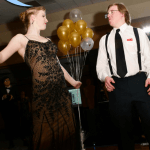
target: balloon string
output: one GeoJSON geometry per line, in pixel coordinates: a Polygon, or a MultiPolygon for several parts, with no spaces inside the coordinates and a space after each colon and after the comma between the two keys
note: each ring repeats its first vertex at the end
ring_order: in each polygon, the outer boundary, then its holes
{"type": "Polygon", "coordinates": [[[76,79],[77,75],[76,77],[77,71],[77,67],[76,63],[77,65],[76,56],[76,47],[75,49],[75,79],[78,80],[76,79]]]}
{"type": "Polygon", "coordinates": [[[69,57],[69,53],[67,51],[67,60],[68,60],[70,64],[70,69],[71,75],[73,78],[73,71],[71,62],[71,58],[69,57]]]}
{"type": "Polygon", "coordinates": [[[81,67],[80,69],[80,48],[79,46],[79,50],[78,61],[78,81],[79,79],[81,67]]]}
{"type": "Polygon", "coordinates": [[[83,61],[82,65],[81,68],[82,66],[81,71],[80,78],[81,80],[82,74],[84,63],[85,56],[86,54],[84,50],[83,61]]]}
{"type": "MultiPolygon", "coordinates": [[[[79,82],[79,68],[80,70],[79,65],[79,56],[77,56],[77,79],[79,82]]],[[[78,53],[78,48],[80,47],[77,47],[77,55],[78,53]]]]}
{"type": "MultiPolygon", "coordinates": [[[[79,56],[77,56],[77,79],[79,82],[79,69],[80,71],[79,64],[79,56]]],[[[79,46],[77,49],[77,53],[78,55],[79,46]]]]}
{"type": "Polygon", "coordinates": [[[71,59],[68,54],[70,65],[71,75],[73,78],[73,70],[72,66],[71,59]]]}
{"type": "Polygon", "coordinates": [[[71,65],[72,63],[73,72],[73,76],[72,76],[75,80],[74,74],[75,70],[74,59],[72,54],[72,61],[71,65]]]}
{"type": "Polygon", "coordinates": [[[79,57],[78,55],[78,82],[79,80],[79,76],[80,70],[79,57]]]}
{"type": "MultiPolygon", "coordinates": [[[[78,80],[77,77],[77,68],[78,70],[77,65],[77,55],[75,57],[76,69],[76,75],[75,73],[76,78],[74,79],[78,80]]],[[[75,54],[77,54],[77,49],[76,47],[75,50],[75,54]]]]}
{"type": "Polygon", "coordinates": [[[84,150],[83,139],[82,127],[81,122],[81,117],[80,113],[79,100],[79,89],[77,89],[77,93],[78,101],[78,111],[79,119],[80,133],[81,142],[82,146],[81,144],[82,147],[82,150],[84,150]]]}
{"type": "MultiPolygon", "coordinates": [[[[83,70],[83,67],[85,64],[86,59],[88,51],[84,51],[83,63],[82,68],[81,70],[83,70]]],[[[81,71],[80,80],[82,76],[82,74],[83,72],[81,71]]]]}
{"type": "Polygon", "coordinates": [[[79,81],[80,79],[81,81],[80,76],[82,69],[82,64],[81,66],[82,62],[81,51],[81,46],[80,49],[80,61],[79,59],[80,63],[79,61],[80,66],[78,67],[80,67],[79,76],[79,81]]]}
{"type": "Polygon", "coordinates": [[[83,71],[83,67],[84,67],[87,55],[89,51],[84,51],[83,55],[84,54],[82,58],[81,51],[81,46],[78,54],[78,48],[75,48],[75,58],[72,53],[72,56],[69,56],[69,53],[66,54],[68,62],[69,60],[70,66],[71,76],[75,79],[79,81],[81,80],[82,75],[83,71]]]}

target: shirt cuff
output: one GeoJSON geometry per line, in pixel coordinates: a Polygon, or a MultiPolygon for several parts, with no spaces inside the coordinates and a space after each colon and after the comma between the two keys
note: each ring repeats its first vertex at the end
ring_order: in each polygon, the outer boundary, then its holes
{"type": "Polygon", "coordinates": [[[103,73],[102,76],[102,80],[100,81],[105,82],[105,78],[110,75],[106,74],[108,73],[103,73]]]}
{"type": "Polygon", "coordinates": [[[148,72],[147,74],[147,78],[150,78],[150,74],[148,72]]]}

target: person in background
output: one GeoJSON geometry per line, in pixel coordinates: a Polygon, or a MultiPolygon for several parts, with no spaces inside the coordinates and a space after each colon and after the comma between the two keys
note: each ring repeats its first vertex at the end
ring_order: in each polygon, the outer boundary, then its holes
{"type": "Polygon", "coordinates": [[[8,139],[9,143],[9,148],[13,148],[14,146],[13,140],[14,138],[18,133],[19,122],[17,105],[16,105],[18,98],[17,88],[16,87],[11,85],[10,79],[9,77],[5,77],[3,80],[4,86],[0,89],[1,95],[1,108],[0,106],[2,117],[3,119],[5,124],[5,128],[6,138],[8,139]]]}

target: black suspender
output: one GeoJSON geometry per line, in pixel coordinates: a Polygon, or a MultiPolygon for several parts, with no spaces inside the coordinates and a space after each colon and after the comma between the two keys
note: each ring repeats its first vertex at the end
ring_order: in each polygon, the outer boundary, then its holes
{"type": "Polygon", "coordinates": [[[141,56],[140,45],[139,36],[137,28],[133,28],[136,39],[137,44],[137,48],[138,52],[137,50],[138,59],[139,69],[142,70],[141,63],[141,56]]]}
{"type": "Polygon", "coordinates": [[[105,44],[107,54],[108,62],[111,74],[112,76],[113,74],[111,62],[108,51],[107,47],[108,37],[110,33],[109,33],[106,35],[105,44]]]}
{"type": "MultiPolygon", "coordinates": [[[[133,29],[135,36],[137,45],[137,49],[138,51],[137,52],[138,58],[139,70],[142,70],[141,63],[141,56],[140,45],[139,36],[137,28],[133,28],[133,29]]],[[[109,66],[111,75],[113,75],[113,72],[111,62],[109,55],[107,46],[108,38],[108,37],[110,33],[109,32],[106,36],[105,43],[106,50],[108,61],[109,66]]]]}

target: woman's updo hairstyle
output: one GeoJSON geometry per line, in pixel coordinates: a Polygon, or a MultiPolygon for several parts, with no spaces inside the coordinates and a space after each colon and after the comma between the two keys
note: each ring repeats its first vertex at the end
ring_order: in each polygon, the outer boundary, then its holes
{"type": "Polygon", "coordinates": [[[37,7],[32,7],[28,9],[24,12],[21,13],[20,16],[21,21],[23,22],[26,30],[28,30],[28,28],[30,24],[30,17],[32,14],[36,14],[37,12],[41,10],[45,11],[46,10],[45,7],[41,6],[37,7]]]}

